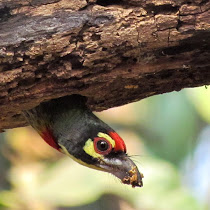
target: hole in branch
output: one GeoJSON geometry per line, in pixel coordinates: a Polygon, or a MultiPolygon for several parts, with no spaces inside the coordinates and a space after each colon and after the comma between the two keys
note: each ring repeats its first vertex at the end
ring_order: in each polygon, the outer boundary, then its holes
{"type": "Polygon", "coordinates": [[[97,0],[96,4],[103,6],[114,5],[118,5],[122,4],[122,0],[97,0]]]}

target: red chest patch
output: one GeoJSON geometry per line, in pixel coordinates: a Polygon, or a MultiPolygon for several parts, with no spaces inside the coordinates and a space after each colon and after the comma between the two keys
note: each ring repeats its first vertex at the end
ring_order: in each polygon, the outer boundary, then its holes
{"type": "Polygon", "coordinates": [[[109,132],[110,137],[114,140],[115,140],[115,151],[121,151],[126,152],[126,146],[122,138],[115,132],[109,132]]]}
{"type": "Polygon", "coordinates": [[[41,133],[41,137],[45,140],[45,142],[51,146],[52,147],[58,150],[59,150],[60,147],[59,146],[54,139],[52,134],[51,131],[47,130],[45,130],[45,131],[41,133]]]}

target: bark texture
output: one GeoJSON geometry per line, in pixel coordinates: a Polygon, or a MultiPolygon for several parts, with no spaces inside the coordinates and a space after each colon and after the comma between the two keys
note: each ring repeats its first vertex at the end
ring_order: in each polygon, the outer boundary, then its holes
{"type": "Polygon", "coordinates": [[[89,97],[88,103],[92,110],[98,111],[112,107],[121,105],[157,94],[173,91],[178,91],[186,87],[192,87],[210,84],[210,2],[205,0],[101,0],[0,0],[0,126],[0,130],[27,125],[21,114],[21,110],[30,109],[43,101],[75,93],[89,97]]]}

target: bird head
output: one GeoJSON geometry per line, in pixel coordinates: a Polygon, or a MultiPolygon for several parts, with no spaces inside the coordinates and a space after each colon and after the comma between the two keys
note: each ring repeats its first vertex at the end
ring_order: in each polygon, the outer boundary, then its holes
{"type": "Polygon", "coordinates": [[[129,158],[126,152],[126,147],[124,142],[120,136],[116,133],[117,132],[112,131],[107,133],[99,132],[93,139],[89,138],[86,142],[83,148],[83,149],[87,155],[88,154],[94,162],[95,160],[94,166],[96,169],[108,172],[114,175],[119,178],[122,182],[126,184],[131,184],[134,188],[135,186],[139,186],[141,187],[143,185],[142,180],[143,176],[138,170],[136,166],[133,161],[129,158]]]}
{"type": "Polygon", "coordinates": [[[94,132],[93,131],[94,135],[86,137],[83,141],[75,141],[77,142],[74,146],[71,144],[64,144],[68,141],[60,141],[59,145],[60,147],[60,151],[66,154],[79,163],[88,167],[99,170],[107,172],[112,174],[118,178],[123,182],[121,183],[132,185],[132,187],[140,187],[144,185],[142,181],[143,175],[139,172],[137,167],[133,161],[129,158],[126,152],[126,147],[124,142],[120,136],[113,130],[109,131],[104,131],[94,132]]]}

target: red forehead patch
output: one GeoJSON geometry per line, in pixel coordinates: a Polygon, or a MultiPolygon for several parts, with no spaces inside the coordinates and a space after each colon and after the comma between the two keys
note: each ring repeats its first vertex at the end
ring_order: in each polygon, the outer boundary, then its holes
{"type": "Polygon", "coordinates": [[[114,140],[115,140],[115,146],[114,150],[117,151],[121,151],[126,152],[126,146],[122,138],[115,132],[109,132],[110,137],[114,140]]]}

